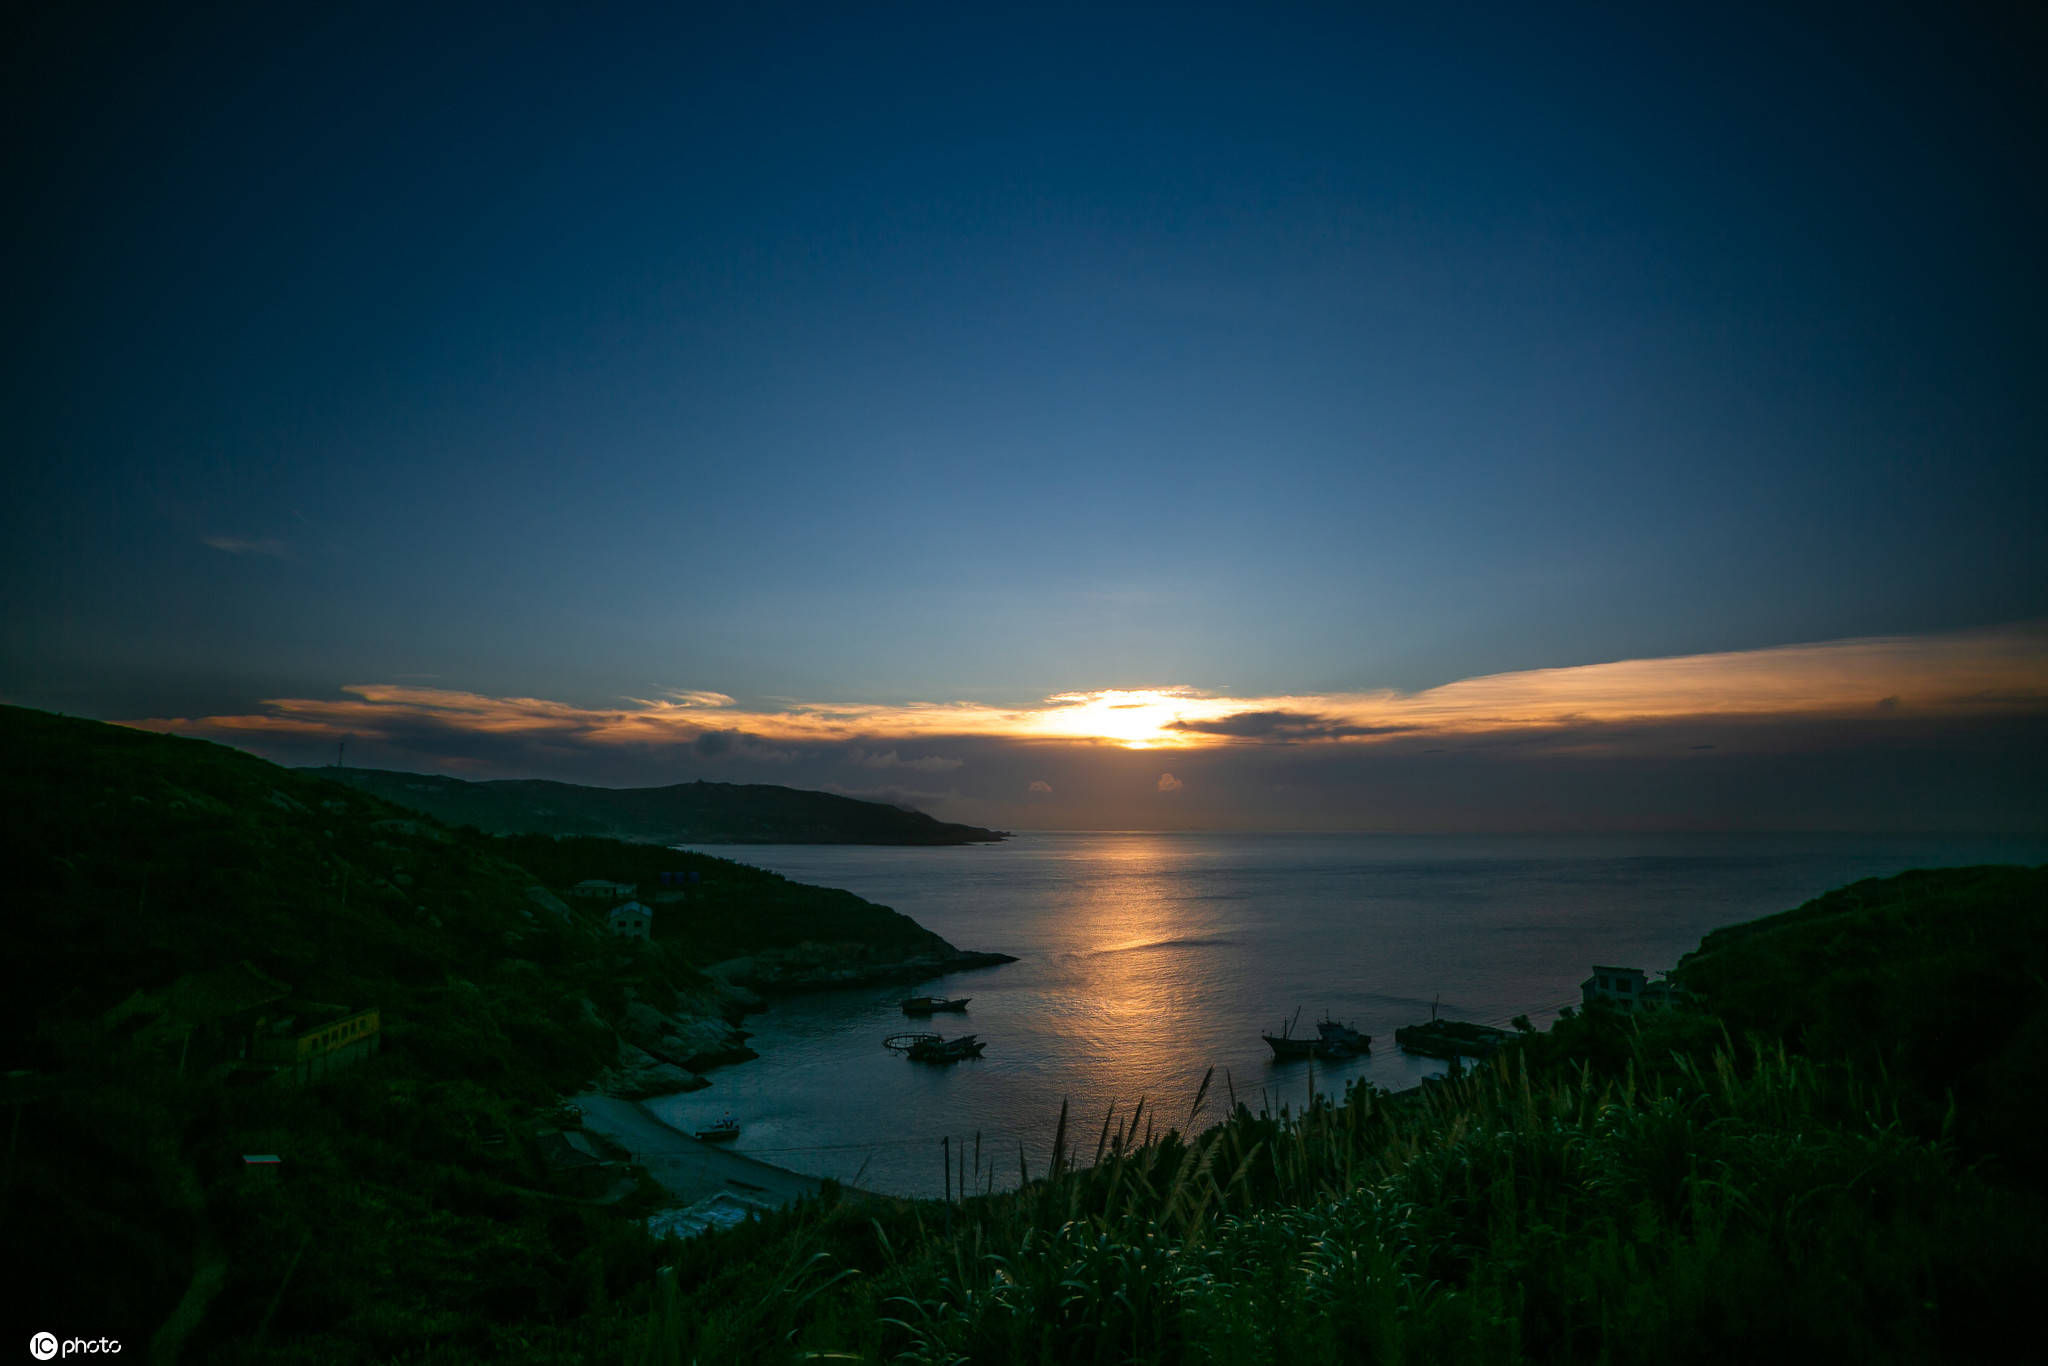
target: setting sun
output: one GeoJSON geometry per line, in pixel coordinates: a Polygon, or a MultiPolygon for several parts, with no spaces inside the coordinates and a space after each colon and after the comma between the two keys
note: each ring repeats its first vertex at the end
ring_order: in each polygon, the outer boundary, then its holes
{"type": "Polygon", "coordinates": [[[1170,729],[1192,709],[1207,711],[1189,689],[1139,689],[1060,694],[1048,699],[1048,708],[1034,716],[1031,732],[1051,738],[1107,740],[1129,749],[1176,747],[1192,743],[1190,735],[1170,729]]]}

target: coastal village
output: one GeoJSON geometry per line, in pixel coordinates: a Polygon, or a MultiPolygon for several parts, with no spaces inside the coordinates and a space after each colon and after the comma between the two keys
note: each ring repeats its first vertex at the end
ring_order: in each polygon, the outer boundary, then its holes
{"type": "MultiPolygon", "coordinates": [[[[385,1020],[375,1004],[345,1004],[310,1000],[248,961],[183,976],[162,989],[136,992],[109,1012],[104,1023],[119,1035],[176,1050],[178,1075],[211,1070],[239,1083],[312,1084],[379,1055],[385,1020]]],[[[567,888],[565,894],[582,909],[575,910],[542,887],[528,888],[529,900],[559,918],[582,917],[614,939],[650,941],[657,909],[638,900],[637,884],[590,879],[567,888]]],[[[664,890],[653,895],[658,906],[686,902],[689,886],[701,876],[696,872],[664,874],[664,890]]],[[[679,1087],[702,1083],[700,1078],[677,1076],[679,1087]]]]}

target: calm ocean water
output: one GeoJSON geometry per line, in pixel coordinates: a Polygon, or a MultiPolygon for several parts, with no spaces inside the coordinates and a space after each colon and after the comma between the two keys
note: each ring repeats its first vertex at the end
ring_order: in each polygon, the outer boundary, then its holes
{"type": "Polygon", "coordinates": [[[908,914],[962,948],[1011,952],[1019,963],[921,983],[785,999],[749,1021],[761,1059],[715,1072],[710,1089],[651,1102],[655,1114],[686,1129],[729,1111],[745,1123],[738,1149],[791,1168],[908,1196],[940,1193],[942,1137],[974,1147],[999,1188],[1015,1184],[1020,1143],[1034,1172],[1044,1168],[1062,1098],[1089,1152],[1110,1105],[1123,1114],[1142,1097],[1164,1125],[1185,1123],[1205,1069],[1218,1068],[1204,1118],[1221,1116],[1227,1077],[1241,1099],[1301,1104],[1310,1082],[1307,1063],[1275,1063],[1259,1036],[1301,1008],[1301,1029],[1326,1011],[1375,1036],[1370,1058],[1314,1066],[1317,1089],[1337,1093],[1351,1079],[1404,1088],[1444,1065],[1398,1052],[1393,1029],[1427,1017],[1434,997],[1447,1017],[1502,1024],[1524,1012],[1540,1027],[1571,1002],[1593,962],[1663,970],[1713,928],[1790,908],[1839,884],[1916,867],[2048,860],[2048,839],[1755,836],[1470,838],[1393,836],[1029,833],[995,846],[908,849],[835,846],[702,846],[704,851],[855,893],[908,914]],[[984,1058],[947,1067],[913,1063],[881,1046],[883,1037],[917,1027],[897,1006],[912,991],[973,998],[967,1016],[935,1016],[938,1033],[975,1032],[989,1043],[984,1058]]]}

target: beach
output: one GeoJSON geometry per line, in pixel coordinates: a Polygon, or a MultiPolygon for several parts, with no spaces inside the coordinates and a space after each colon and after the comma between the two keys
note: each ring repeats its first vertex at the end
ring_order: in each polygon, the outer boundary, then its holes
{"type": "Polygon", "coordinates": [[[653,1117],[637,1102],[592,1092],[572,1098],[582,1112],[583,1127],[627,1149],[633,1159],[685,1207],[722,1196],[754,1206],[778,1207],[818,1193],[821,1181],[697,1139],[653,1117]]]}

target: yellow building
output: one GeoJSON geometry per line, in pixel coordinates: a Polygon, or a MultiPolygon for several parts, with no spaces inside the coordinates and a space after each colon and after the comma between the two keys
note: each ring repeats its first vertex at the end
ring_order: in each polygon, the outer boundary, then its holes
{"type": "Polygon", "coordinates": [[[279,1079],[304,1085],[321,1079],[335,1071],[375,1056],[381,1049],[381,1016],[377,1007],[350,1012],[331,1006],[327,1017],[309,1021],[304,1015],[259,1024],[251,1049],[251,1060],[277,1065],[279,1079]]]}

